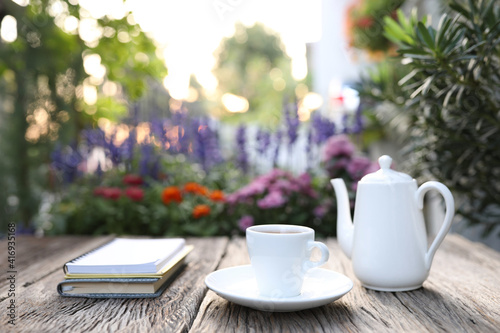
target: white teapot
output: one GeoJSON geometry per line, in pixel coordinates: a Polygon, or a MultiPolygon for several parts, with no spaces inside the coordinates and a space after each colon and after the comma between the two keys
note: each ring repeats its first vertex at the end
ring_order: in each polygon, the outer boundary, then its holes
{"type": "Polygon", "coordinates": [[[454,210],[454,199],[447,186],[435,181],[426,182],[418,188],[416,180],[408,175],[390,169],[392,159],[385,155],[379,158],[380,170],[365,176],[358,183],[354,213],[354,225],[351,219],[349,198],[344,181],[340,178],[331,180],[337,197],[338,214],[337,223],[337,235],[340,246],[345,254],[351,259],[355,275],[366,288],[383,291],[405,291],[420,288],[428,276],[434,255],[451,226],[454,210]],[[428,190],[437,190],[445,198],[446,212],[443,223],[429,249],[422,209],[424,196],[428,190]]]}

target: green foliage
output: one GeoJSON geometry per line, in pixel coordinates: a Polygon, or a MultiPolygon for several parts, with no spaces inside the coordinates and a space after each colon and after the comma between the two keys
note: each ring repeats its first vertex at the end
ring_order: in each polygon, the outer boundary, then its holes
{"type": "Polygon", "coordinates": [[[201,166],[185,159],[184,155],[171,155],[158,152],[162,162],[161,170],[166,170],[156,179],[149,176],[140,177],[133,173],[137,166],[126,172],[118,166],[101,174],[97,173],[78,178],[72,183],[53,193],[53,199],[47,201],[50,207],[37,216],[36,225],[47,234],[107,234],[169,236],[201,236],[228,235],[237,229],[236,222],[230,219],[226,211],[223,194],[238,189],[247,178],[228,163],[213,168],[207,175],[201,166]],[[202,206],[202,215],[194,212],[202,206]],[[133,177],[131,182],[127,177],[133,177]],[[133,193],[126,193],[132,189],[133,193]]]}
{"type": "Polygon", "coordinates": [[[349,37],[351,46],[360,49],[367,50],[371,52],[382,51],[388,51],[392,45],[390,39],[384,33],[384,16],[391,16],[396,17],[396,10],[405,2],[402,0],[378,1],[372,1],[368,0],[355,2],[347,9],[347,20],[346,24],[348,37],[349,37]]]}
{"type": "Polygon", "coordinates": [[[127,24],[127,16],[120,20],[111,20],[106,17],[96,20],[96,31],[106,32],[92,43],[81,39],[77,32],[65,32],[60,27],[65,16],[72,15],[76,20],[89,19],[84,11],[72,1],[61,0],[59,4],[63,11],[55,15],[51,10],[53,1],[46,0],[32,1],[25,8],[8,0],[0,2],[0,13],[16,17],[18,38],[12,43],[0,42],[0,97],[5,103],[0,104],[0,119],[5,127],[0,134],[0,153],[8,162],[3,163],[0,183],[14,205],[7,207],[4,200],[0,200],[0,212],[5,212],[5,220],[12,219],[26,225],[30,224],[32,216],[38,209],[39,199],[37,187],[47,183],[49,177],[41,166],[47,161],[54,141],[60,139],[65,142],[77,141],[79,132],[84,126],[94,125],[99,117],[117,118],[127,111],[127,101],[136,99],[143,94],[147,86],[146,79],[151,78],[162,79],[167,73],[162,61],[155,54],[156,47],[135,24],[127,24]],[[83,66],[84,57],[91,54],[99,54],[107,73],[102,80],[90,80],[83,66]],[[83,82],[95,86],[98,93],[98,101],[93,105],[84,104],[82,96],[83,82]],[[121,88],[121,94],[110,96],[103,95],[103,85],[109,81],[121,88]]]}
{"type": "Polygon", "coordinates": [[[230,114],[219,104],[220,113],[224,120],[239,122],[255,121],[272,126],[276,126],[281,118],[281,110],[285,96],[294,96],[296,83],[291,74],[291,59],[284,53],[284,48],[279,37],[271,33],[261,24],[257,24],[249,28],[239,24],[233,37],[225,39],[220,43],[214,74],[218,80],[219,99],[225,92],[245,97],[249,103],[249,111],[242,114],[230,114]]]}
{"type": "Polygon", "coordinates": [[[500,149],[500,120],[499,116],[500,104],[500,4],[495,0],[471,1],[466,2],[455,0],[449,3],[449,12],[441,17],[437,29],[423,21],[418,21],[414,12],[409,19],[398,13],[399,23],[389,17],[385,19],[386,36],[399,46],[398,52],[404,63],[408,74],[399,81],[400,88],[394,89],[397,93],[389,97],[397,104],[396,98],[404,99],[410,126],[408,133],[408,148],[413,164],[419,176],[437,178],[463,197],[464,203],[458,211],[471,222],[486,225],[486,234],[500,223],[500,149]]]}

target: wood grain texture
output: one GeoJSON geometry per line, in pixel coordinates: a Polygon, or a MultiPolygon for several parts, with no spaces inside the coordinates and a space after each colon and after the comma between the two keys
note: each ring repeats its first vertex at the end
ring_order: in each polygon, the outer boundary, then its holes
{"type": "MultiPolygon", "coordinates": [[[[340,272],[351,278],[355,287],[347,295],[335,302],[318,308],[288,313],[273,313],[258,311],[231,303],[209,291],[202,304],[191,331],[198,332],[214,331],[221,332],[360,332],[497,332],[500,325],[500,254],[479,244],[472,243],[457,235],[449,235],[441,248],[436,255],[430,275],[423,288],[414,291],[393,293],[376,291],[365,289],[354,276],[351,263],[341,252],[335,239],[328,239],[327,244],[331,252],[331,258],[324,268],[340,272]]],[[[220,268],[249,263],[243,239],[234,239],[228,247],[229,254],[221,262],[220,268]]]]}
{"type": "MultiPolygon", "coordinates": [[[[62,273],[62,268],[64,263],[111,240],[114,237],[104,237],[94,238],[82,236],[52,237],[37,238],[28,236],[22,236],[16,238],[16,253],[15,257],[16,285],[19,287],[24,288],[37,281],[55,272],[62,273]]],[[[7,241],[1,241],[0,253],[4,256],[0,262],[0,269],[3,274],[8,271],[8,263],[6,259],[7,247],[7,241]]],[[[6,298],[8,287],[8,279],[0,279],[0,301],[6,298]]]]}
{"type": "MultiPolygon", "coordinates": [[[[16,264],[19,272],[16,283],[16,326],[10,328],[6,311],[0,311],[0,332],[239,332],[493,332],[497,332],[500,325],[500,253],[456,235],[448,235],[436,254],[430,275],[422,288],[409,292],[391,293],[368,290],[361,286],[353,274],[351,262],[342,254],[335,238],[326,240],[332,256],[324,268],[344,273],[354,281],[354,288],[340,300],[322,307],[289,313],[275,313],[258,311],[234,304],[207,290],[204,284],[205,277],[214,270],[249,263],[245,240],[239,237],[230,240],[223,238],[187,239],[188,243],[195,245],[195,249],[187,258],[188,266],[173,282],[160,298],[152,299],[119,299],[103,300],[60,297],[56,291],[56,284],[63,279],[62,265],[67,261],[105,242],[109,238],[97,237],[18,238],[16,264]]],[[[4,309],[10,300],[6,296],[7,282],[1,281],[0,308],[4,309]]],[[[6,269],[5,255],[3,255],[0,267],[4,273],[6,269]]],[[[0,242],[0,249],[5,249],[6,241],[0,242]]]]}
{"type": "MultiPolygon", "coordinates": [[[[6,325],[8,319],[4,311],[0,316],[2,325],[14,332],[176,332],[187,331],[193,322],[206,291],[204,283],[204,277],[218,266],[220,259],[225,252],[228,238],[212,238],[210,239],[187,239],[187,244],[192,244],[196,247],[187,257],[187,266],[160,297],[153,299],[93,299],[61,297],[57,294],[56,286],[63,278],[62,266],[66,260],[56,260],[55,265],[59,267],[58,271],[43,276],[38,280],[25,287],[18,286],[20,292],[16,297],[18,319],[14,328],[6,325]]],[[[88,239],[79,243],[73,242],[73,248],[81,254],[85,244],[96,240],[88,239]]],[[[60,252],[67,251],[69,247],[59,247],[60,252]]],[[[49,265],[49,261],[41,259],[43,264],[49,265]]],[[[4,307],[6,300],[0,303],[0,307],[4,307]]]]}

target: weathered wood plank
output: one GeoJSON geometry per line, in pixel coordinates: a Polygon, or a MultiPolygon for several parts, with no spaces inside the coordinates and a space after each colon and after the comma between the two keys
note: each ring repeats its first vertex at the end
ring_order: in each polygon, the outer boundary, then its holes
{"type": "MultiPolygon", "coordinates": [[[[188,239],[187,243],[195,245],[195,249],[187,257],[187,266],[172,283],[162,296],[155,299],[107,299],[109,300],[60,297],[56,291],[56,285],[63,277],[62,271],[52,273],[26,287],[21,289],[21,293],[17,299],[17,320],[14,332],[160,332],[187,331],[195,317],[206,291],[204,284],[204,277],[218,266],[220,259],[225,252],[228,241],[227,238],[212,238],[210,239],[188,239]]],[[[5,314],[1,313],[2,324],[8,322],[5,314]]],[[[61,267],[64,260],[60,260],[56,264],[61,267]]]]}
{"type": "MultiPolygon", "coordinates": [[[[16,250],[14,268],[10,270],[9,264],[5,259],[0,262],[0,268],[1,272],[15,271],[16,283],[17,287],[25,287],[54,272],[62,272],[62,267],[64,263],[111,240],[114,237],[99,237],[79,236],[57,237],[48,237],[38,238],[26,236],[17,237],[15,246],[16,250]]],[[[6,279],[0,279],[0,301],[6,298],[10,282],[6,279]]],[[[1,252],[7,253],[7,240],[0,241],[1,252]]]]}
{"type": "MultiPolygon", "coordinates": [[[[341,299],[323,307],[291,313],[265,313],[228,302],[209,290],[200,308],[200,312],[193,325],[191,332],[217,331],[242,332],[258,332],[275,331],[298,332],[310,331],[321,332],[341,331],[352,332],[383,332],[420,331],[443,332],[496,332],[500,326],[500,254],[479,244],[472,243],[457,235],[449,235],[436,255],[429,279],[424,283],[424,287],[410,292],[391,293],[368,290],[361,286],[353,274],[351,263],[341,252],[336,240],[330,238],[327,243],[331,253],[331,258],[324,268],[335,270],[349,276],[355,283],[353,290],[341,299]]],[[[228,253],[221,264],[221,268],[248,263],[244,239],[235,239],[229,244],[228,253]]]]}
{"type": "MultiPolygon", "coordinates": [[[[204,284],[204,277],[215,269],[247,264],[249,260],[244,238],[235,238],[228,243],[227,238],[207,239],[188,239],[196,248],[188,257],[188,266],[160,298],[155,299],[115,300],[99,300],[76,298],[65,298],[58,296],[55,287],[63,277],[61,268],[64,262],[105,242],[106,238],[76,237],[60,237],[52,239],[19,238],[17,246],[16,262],[19,268],[16,284],[16,327],[6,325],[8,319],[6,311],[0,312],[0,331],[25,332],[157,332],[187,331],[200,332],[212,331],[247,332],[273,331],[302,332],[306,331],[327,332],[333,331],[362,332],[382,331],[387,332],[414,331],[449,332],[496,332],[500,326],[500,254],[478,243],[473,243],[455,235],[448,235],[442,246],[437,252],[429,278],[419,290],[401,293],[376,292],[363,288],[355,278],[350,261],[342,254],[335,239],[328,239],[327,244],[331,252],[331,258],[324,268],[338,271],[350,277],[355,283],[353,290],[341,299],[328,305],[314,309],[289,313],[271,313],[254,310],[228,302],[211,291],[207,293],[204,284]]],[[[5,281],[1,281],[4,287],[0,307],[6,307],[5,281]]],[[[1,269],[5,272],[5,262],[1,261],[1,269]]],[[[6,241],[1,241],[0,248],[5,247],[6,241]]]]}

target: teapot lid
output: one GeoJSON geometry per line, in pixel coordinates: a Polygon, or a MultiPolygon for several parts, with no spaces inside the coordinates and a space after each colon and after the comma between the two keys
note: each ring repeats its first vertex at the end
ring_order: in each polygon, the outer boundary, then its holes
{"type": "Polygon", "coordinates": [[[395,171],[391,169],[392,158],[387,155],[382,155],[378,160],[380,167],[378,171],[365,175],[360,181],[362,183],[391,183],[408,182],[413,180],[413,178],[407,174],[395,171]]]}

